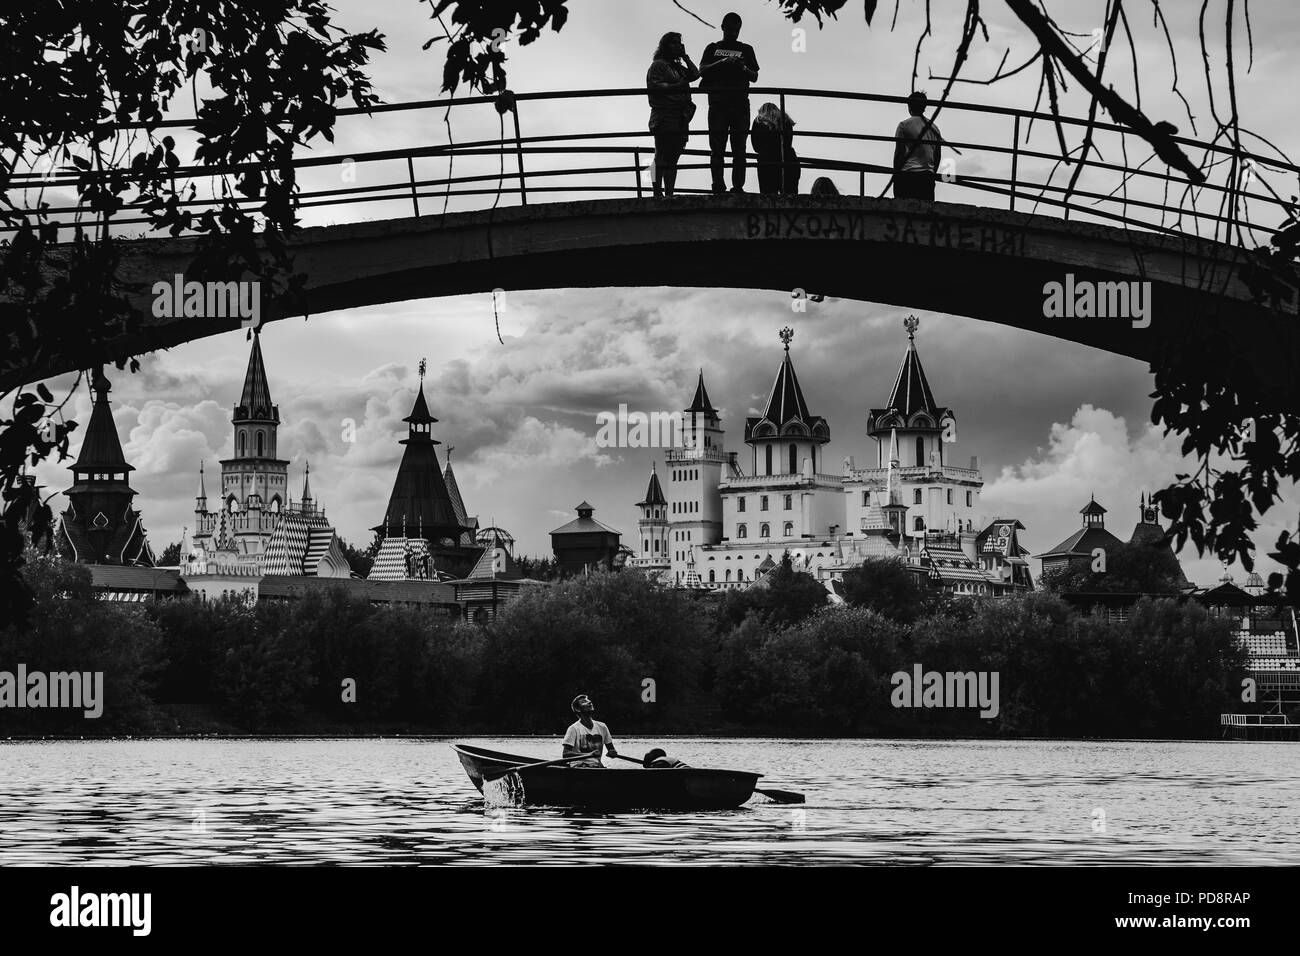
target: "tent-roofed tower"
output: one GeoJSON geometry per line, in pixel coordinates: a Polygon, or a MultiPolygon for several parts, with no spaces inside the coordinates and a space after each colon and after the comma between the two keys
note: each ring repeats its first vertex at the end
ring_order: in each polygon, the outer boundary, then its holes
{"type": "Polygon", "coordinates": [[[266,543],[289,503],[288,461],[278,458],[279,409],[272,400],[258,331],[254,331],[245,376],[239,398],[232,411],[233,439],[233,457],[220,460],[221,476],[215,511],[209,511],[200,465],[200,489],[196,501],[195,545],[210,549],[214,547],[218,524],[224,524],[234,551],[254,562],[264,554],[266,543]],[[224,512],[227,520],[220,522],[217,517],[224,512]]]}
{"type": "Polygon", "coordinates": [[[654,463],[643,500],[637,503],[639,511],[638,527],[640,551],[634,556],[633,564],[644,569],[667,571],[670,565],[669,543],[670,525],[668,501],[663,492],[654,463]]]}
{"type": "Polygon", "coordinates": [[[920,323],[915,315],[909,315],[903,322],[909,340],[885,406],[869,409],[866,434],[877,443],[876,469],[863,469],[845,486],[853,494],[860,493],[870,480],[888,472],[898,484],[898,503],[907,507],[906,534],[917,539],[928,533],[975,534],[985,522],[980,512],[980,495],[983,483],[977,458],[971,457],[969,467],[959,467],[949,462],[946,447],[956,440],[956,417],[952,408],[937,403],[914,341],[920,323]]]}
{"type": "Polygon", "coordinates": [[[763,415],[746,419],[745,441],[752,449],[753,475],[787,475],[808,472],[816,474],[819,468],[818,449],[830,441],[829,426],[823,417],[811,414],[804,396],[790,356],[790,343],[794,334],[792,328],[781,329],[780,336],[785,348],[785,354],[779,367],[763,415]]]}
{"type": "Polygon", "coordinates": [[[70,467],[75,483],[65,494],[70,506],[63,512],[60,533],[78,562],[93,564],[154,567],[155,561],[140,515],[132,506],[135,493],[129,483],[129,472],[135,469],[126,461],[112,416],[108,394],[112,387],[100,368],[92,376],[91,388],[95,396],[93,409],[76,463],[70,467]]]}
{"type": "Polygon", "coordinates": [[[1153,500],[1144,492],[1140,495],[1139,506],[1139,518],[1128,541],[1132,545],[1142,545],[1161,552],[1166,552],[1172,559],[1171,564],[1177,568],[1176,583],[1180,588],[1189,587],[1191,583],[1187,578],[1185,572],[1172,549],[1172,544],[1159,520],[1158,510],[1153,500]]]}
{"type": "Polygon", "coordinates": [[[1057,569],[1075,566],[1086,566],[1092,562],[1097,549],[1105,551],[1123,544],[1117,537],[1105,528],[1105,515],[1107,510],[1091,496],[1090,501],[1079,512],[1082,517],[1081,528],[1054,548],[1035,557],[1041,561],[1043,574],[1057,569]]]}
{"type": "Polygon", "coordinates": [[[886,451],[892,434],[896,433],[899,446],[899,462],[904,467],[924,467],[944,465],[943,435],[949,421],[956,422],[953,410],[936,402],[915,345],[915,334],[920,322],[915,316],[909,316],[904,322],[909,342],[885,407],[870,409],[867,434],[878,443],[878,467],[885,467],[888,462],[886,451]]]}
{"type": "Polygon", "coordinates": [[[581,574],[596,569],[610,570],[614,568],[620,545],[620,532],[616,531],[593,517],[594,507],[584,501],[575,507],[578,517],[551,532],[552,548],[557,565],[563,574],[581,574]]]}
{"type": "MultiPolygon", "coordinates": [[[[726,452],[724,446],[724,433],[718,409],[711,402],[701,368],[691,402],[683,411],[682,448],[669,448],[664,455],[665,471],[660,491],[665,499],[662,509],[668,520],[668,528],[660,546],[668,548],[666,556],[673,580],[680,581],[685,574],[691,545],[718,543],[723,535],[722,500],[719,487],[725,477],[738,473],[735,454],[726,452]]],[[[642,565],[646,556],[639,545],[632,564],[642,565]]],[[[656,570],[663,569],[652,549],[649,556],[656,570]]],[[[647,537],[643,535],[639,539],[643,547],[647,537]]],[[[651,549],[655,538],[650,537],[651,549]]]]}
{"type": "Polygon", "coordinates": [[[427,580],[460,578],[469,571],[482,553],[481,547],[465,544],[467,532],[472,534],[473,528],[467,519],[459,516],[439,463],[431,430],[437,419],[431,415],[423,390],[426,362],[422,359],[419,365],[420,384],[411,413],[404,420],[408,426],[408,436],[400,442],[404,449],[387,507],[380,524],[373,528],[381,543],[368,578],[374,580],[427,580]]]}
{"type": "Polygon", "coordinates": [[[447,450],[447,461],[443,476],[447,491],[450,498],[457,521],[469,529],[462,534],[459,542],[461,546],[470,547],[476,544],[477,532],[479,523],[477,517],[469,516],[452,466],[451,456],[455,446],[449,446],[447,450]]]}
{"type": "Polygon", "coordinates": [[[458,517],[437,456],[436,446],[441,443],[432,437],[431,428],[438,420],[431,415],[423,390],[424,360],[420,363],[420,383],[412,411],[402,420],[408,424],[408,436],[400,441],[404,449],[388,504],[381,522],[372,529],[382,537],[399,534],[409,538],[422,538],[434,546],[456,547],[463,533],[472,529],[458,517]]]}

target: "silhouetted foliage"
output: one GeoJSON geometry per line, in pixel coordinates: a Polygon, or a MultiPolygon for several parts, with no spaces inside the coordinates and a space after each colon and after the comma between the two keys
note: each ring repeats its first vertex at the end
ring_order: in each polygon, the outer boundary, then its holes
{"type": "Polygon", "coordinates": [[[859,567],[844,572],[840,592],[847,603],[872,610],[893,620],[908,624],[927,611],[938,599],[935,592],[917,579],[916,575],[899,558],[867,558],[859,567]]]}
{"type": "MultiPolygon", "coordinates": [[[[1082,615],[1054,593],[957,602],[906,624],[851,604],[780,616],[762,604],[726,627],[712,617],[728,607],[701,594],[662,587],[635,570],[593,574],[526,590],[487,626],[470,625],[416,608],[372,606],[337,589],[286,602],[169,600],[142,606],[96,600],[87,568],[30,551],[26,569],[36,601],[29,630],[0,630],[0,671],[24,662],[31,671],[104,671],[106,700],[103,718],[89,721],[76,712],[0,710],[0,733],[301,732],[319,731],[560,733],[571,718],[567,704],[579,692],[590,694],[615,733],[741,731],[846,735],[1214,736],[1220,711],[1237,706],[1245,656],[1226,619],[1213,617],[1195,602],[1143,599],[1121,624],[1082,615]],[[891,705],[892,676],[916,665],[927,671],[987,671],[999,674],[999,714],[986,721],[974,709],[896,709],[891,705]]],[[[807,589],[793,573],[784,593],[798,595],[807,589]]]]}
{"type": "Polygon", "coordinates": [[[775,626],[782,626],[799,622],[827,603],[829,598],[825,588],[811,574],[794,571],[788,552],[762,583],[742,589],[725,591],[718,613],[718,626],[725,629],[737,626],[749,616],[756,616],[775,626]]]}
{"type": "Polygon", "coordinates": [[[345,540],[340,539],[340,544],[353,575],[363,579],[367,577],[372,567],[381,543],[379,535],[375,533],[370,544],[363,550],[353,546],[345,540]]]}
{"type": "Polygon", "coordinates": [[[1126,542],[1106,549],[1106,570],[1093,572],[1090,561],[1080,561],[1071,565],[1045,572],[1040,582],[1043,589],[1060,593],[1116,593],[1175,594],[1185,585],[1179,562],[1170,548],[1140,542],[1126,542]]]}

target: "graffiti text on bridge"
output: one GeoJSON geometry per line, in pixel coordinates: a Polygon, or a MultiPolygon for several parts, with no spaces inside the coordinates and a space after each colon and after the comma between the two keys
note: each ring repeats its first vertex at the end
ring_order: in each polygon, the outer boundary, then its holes
{"type": "Polygon", "coordinates": [[[987,225],[975,225],[928,217],[885,217],[880,219],[860,213],[783,212],[779,213],[748,213],[746,219],[746,238],[783,239],[798,238],[864,240],[920,245],[949,249],[1019,256],[1024,255],[1024,234],[1017,230],[987,225]]]}

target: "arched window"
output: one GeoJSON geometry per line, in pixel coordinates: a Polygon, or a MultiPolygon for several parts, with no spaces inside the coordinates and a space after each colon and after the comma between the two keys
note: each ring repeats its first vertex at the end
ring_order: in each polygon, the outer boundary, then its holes
{"type": "Polygon", "coordinates": [[[281,501],[278,495],[277,495],[272,498],[269,511],[273,514],[277,514],[280,513],[281,507],[281,501]]]}
{"type": "Polygon", "coordinates": [[[783,536],[790,537],[794,535],[794,527],[792,522],[785,522],[783,529],[783,536]]]}
{"type": "Polygon", "coordinates": [[[745,581],[744,576],[743,568],[737,568],[737,581],[741,582],[745,581]]]}
{"type": "Polygon", "coordinates": [[[715,583],[715,573],[714,569],[710,569],[708,579],[709,583],[715,583]]]}
{"type": "Polygon", "coordinates": [[[918,516],[914,520],[914,531],[924,531],[925,529],[924,517],[918,516]]]}
{"type": "Polygon", "coordinates": [[[773,466],[773,454],[771,445],[767,445],[765,450],[766,468],[766,474],[771,475],[773,466]]]}
{"type": "Polygon", "coordinates": [[[924,440],[923,436],[918,436],[916,439],[916,466],[925,466],[924,449],[924,440]]]}
{"type": "Polygon", "coordinates": [[[737,539],[743,539],[747,538],[747,526],[744,524],[739,524],[737,527],[737,539]]]}
{"type": "Polygon", "coordinates": [[[770,525],[767,523],[762,523],[760,526],[760,537],[765,538],[770,537],[770,525]]]}
{"type": "Polygon", "coordinates": [[[730,568],[725,570],[724,579],[726,582],[730,582],[732,573],[730,568]]]}
{"type": "Polygon", "coordinates": [[[239,457],[246,457],[246,433],[241,432],[239,439],[239,457]]]}
{"type": "Polygon", "coordinates": [[[256,437],[257,457],[263,457],[264,453],[264,432],[259,431],[256,437]]]}
{"type": "Polygon", "coordinates": [[[796,474],[798,470],[797,463],[797,446],[795,443],[791,443],[788,450],[789,454],[789,473],[796,474]]]}

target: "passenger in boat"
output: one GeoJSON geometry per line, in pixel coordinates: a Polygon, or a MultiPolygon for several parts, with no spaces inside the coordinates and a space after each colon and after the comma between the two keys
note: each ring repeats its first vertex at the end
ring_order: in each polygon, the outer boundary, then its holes
{"type": "Polygon", "coordinates": [[[571,709],[578,719],[568,727],[563,743],[562,756],[566,758],[583,754],[593,754],[588,759],[572,762],[567,766],[583,768],[589,767],[602,768],[601,753],[602,747],[610,757],[618,757],[608,726],[593,718],[594,704],[586,694],[580,694],[571,702],[571,709]]]}
{"type": "Polygon", "coordinates": [[[669,757],[663,749],[655,748],[647,752],[643,760],[644,765],[647,769],[670,768],[684,768],[688,766],[682,761],[669,757]]]}

